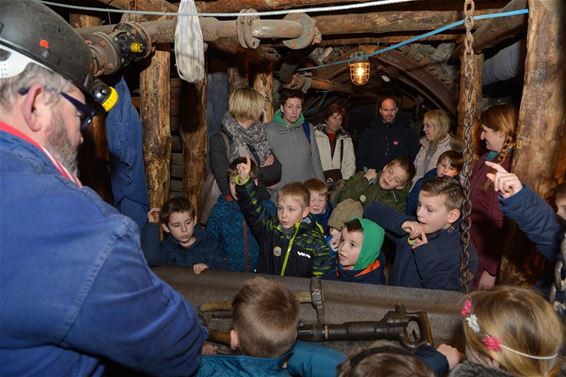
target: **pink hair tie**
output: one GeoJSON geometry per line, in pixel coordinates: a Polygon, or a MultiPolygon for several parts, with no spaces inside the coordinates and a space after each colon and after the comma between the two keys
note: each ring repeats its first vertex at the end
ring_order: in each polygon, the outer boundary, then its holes
{"type": "Polygon", "coordinates": [[[501,343],[498,338],[494,337],[495,336],[488,335],[482,339],[483,344],[485,345],[488,350],[496,351],[497,352],[501,350],[501,343]]]}
{"type": "Polygon", "coordinates": [[[462,317],[466,317],[470,314],[472,307],[472,303],[470,299],[466,300],[463,307],[461,311],[461,315],[462,317]]]}

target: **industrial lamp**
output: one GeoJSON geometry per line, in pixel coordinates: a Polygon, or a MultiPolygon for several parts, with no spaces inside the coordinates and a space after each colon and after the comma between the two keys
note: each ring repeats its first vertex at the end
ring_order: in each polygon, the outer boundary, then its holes
{"type": "Polygon", "coordinates": [[[369,79],[370,73],[370,63],[369,61],[362,52],[357,52],[352,55],[350,63],[349,62],[350,75],[352,82],[357,85],[363,85],[367,83],[369,79]]]}

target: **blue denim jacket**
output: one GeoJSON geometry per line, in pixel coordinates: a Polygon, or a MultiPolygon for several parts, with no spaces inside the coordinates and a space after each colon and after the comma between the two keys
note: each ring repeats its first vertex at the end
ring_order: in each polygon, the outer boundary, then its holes
{"type": "Polygon", "coordinates": [[[16,136],[0,130],[0,371],[5,376],[98,376],[103,374],[105,358],[133,369],[156,375],[190,375],[199,365],[201,347],[207,335],[190,304],[148,268],[140,246],[138,226],[104,202],[88,187],[79,187],[61,176],[41,150],[16,136]]]}

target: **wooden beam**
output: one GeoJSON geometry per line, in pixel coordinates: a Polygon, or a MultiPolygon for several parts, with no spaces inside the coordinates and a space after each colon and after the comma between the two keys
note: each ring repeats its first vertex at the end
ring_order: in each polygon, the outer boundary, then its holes
{"type": "Polygon", "coordinates": [[[368,0],[241,0],[237,1],[231,0],[218,0],[214,1],[195,1],[199,12],[238,12],[242,9],[247,9],[252,8],[259,11],[266,10],[275,10],[296,8],[308,6],[320,6],[344,3],[355,3],[364,2],[368,0]]]}
{"type": "MultiPolygon", "coordinates": [[[[520,108],[517,135],[517,145],[514,156],[512,171],[516,174],[537,193],[543,197],[564,178],[566,171],[566,128],[564,124],[566,117],[566,60],[566,42],[564,38],[564,25],[566,25],[566,4],[560,0],[529,0],[529,15],[523,95],[520,108]]],[[[502,283],[522,284],[534,281],[540,272],[540,261],[534,251],[528,252],[519,244],[510,245],[506,244],[504,248],[500,276],[502,283]]],[[[506,233],[506,239],[512,240],[516,233],[506,233]]]]}
{"type": "Polygon", "coordinates": [[[272,101],[273,81],[273,64],[267,64],[260,67],[256,66],[257,71],[255,73],[253,81],[253,88],[257,91],[264,96],[265,101],[264,106],[263,121],[266,123],[271,122],[273,118],[274,112],[272,101]]]}
{"type": "MultiPolygon", "coordinates": [[[[472,66],[473,70],[472,85],[472,92],[470,105],[474,113],[471,136],[472,140],[473,162],[478,158],[480,149],[480,130],[481,132],[480,118],[482,110],[482,70],[484,59],[483,54],[474,55],[472,66]]],[[[467,104],[466,77],[464,67],[464,55],[462,53],[460,63],[459,99],[457,111],[457,133],[460,138],[464,139],[464,122],[465,108],[467,104]]]]}
{"type": "Polygon", "coordinates": [[[133,1],[129,0],[95,0],[99,3],[111,6],[115,8],[128,10],[133,9],[133,10],[148,11],[177,12],[179,6],[171,4],[167,1],[163,0],[137,0],[133,1]]]}
{"type": "Polygon", "coordinates": [[[206,167],[205,162],[207,158],[206,154],[207,136],[207,83],[206,78],[194,84],[183,83],[182,90],[184,95],[180,98],[181,110],[181,122],[180,133],[183,143],[183,164],[184,168],[183,177],[183,185],[185,196],[196,208],[200,208],[200,195],[206,173],[206,167]]]}
{"type": "MultiPolygon", "coordinates": [[[[475,53],[480,53],[484,50],[495,46],[501,42],[508,39],[514,38],[525,30],[527,26],[527,15],[518,15],[514,16],[487,20],[473,33],[474,41],[473,46],[475,53]]],[[[523,9],[527,8],[527,0],[512,0],[499,11],[504,12],[523,9]]],[[[460,56],[464,46],[462,42],[454,52],[453,56],[460,56]]]]}
{"type": "Polygon", "coordinates": [[[170,121],[170,50],[169,45],[159,46],[151,58],[149,66],[140,73],[140,98],[141,116],[144,127],[143,140],[144,158],[150,207],[161,207],[169,197],[170,181],[171,140],[170,121]]]}

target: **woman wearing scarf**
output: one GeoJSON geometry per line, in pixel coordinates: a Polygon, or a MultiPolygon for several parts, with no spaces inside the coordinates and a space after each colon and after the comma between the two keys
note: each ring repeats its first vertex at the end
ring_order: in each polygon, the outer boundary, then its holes
{"type": "Polygon", "coordinates": [[[249,156],[260,168],[260,181],[266,184],[276,183],[281,178],[281,165],[272,152],[268,143],[264,126],[260,119],[263,112],[264,102],[264,97],[252,88],[238,88],[230,95],[228,107],[228,111],[225,115],[222,124],[221,131],[211,136],[209,143],[209,158],[211,170],[222,193],[225,194],[229,192],[229,183],[227,173],[230,162],[239,157],[249,156]]]}
{"type": "Polygon", "coordinates": [[[272,199],[275,199],[276,191],[288,183],[295,182],[303,182],[312,178],[317,178],[325,181],[315,137],[312,125],[303,118],[302,109],[304,94],[300,91],[293,91],[283,90],[281,94],[281,102],[280,109],[276,111],[273,121],[265,126],[268,141],[274,153],[281,163],[282,171],[280,182],[272,187],[272,199]]]}

